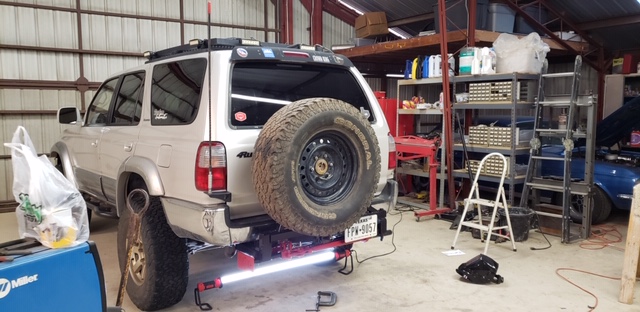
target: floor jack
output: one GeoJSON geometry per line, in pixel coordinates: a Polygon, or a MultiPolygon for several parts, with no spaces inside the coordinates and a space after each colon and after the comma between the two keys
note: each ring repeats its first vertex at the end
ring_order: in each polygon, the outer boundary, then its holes
{"type": "MultiPolygon", "coordinates": [[[[347,242],[341,237],[326,241],[309,244],[294,244],[290,238],[280,240],[279,237],[295,237],[293,232],[281,233],[263,237],[265,242],[278,242],[275,246],[269,245],[256,253],[255,249],[240,245],[236,246],[238,267],[243,271],[219,277],[211,281],[198,283],[194,291],[195,304],[203,311],[212,310],[212,306],[201,301],[200,293],[210,289],[220,289],[226,284],[250,278],[313,264],[335,261],[345,260],[344,266],[337,272],[346,275],[352,273],[354,267],[351,247],[353,243],[367,241],[372,238],[379,237],[381,241],[384,236],[390,235],[391,231],[387,230],[386,217],[386,211],[369,207],[368,214],[378,214],[377,236],[347,242]],[[272,255],[283,259],[276,263],[255,268],[256,263],[270,261],[272,255]],[[260,257],[261,253],[264,254],[267,248],[268,259],[260,257]]],[[[336,298],[335,293],[319,291],[315,310],[307,311],[319,311],[319,306],[330,306],[335,304],[336,298]],[[329,300],[322,300],[323,297],[329,297],[329,300]]],[[[260,241],[256,245],[261,246],[260,241]]]]}

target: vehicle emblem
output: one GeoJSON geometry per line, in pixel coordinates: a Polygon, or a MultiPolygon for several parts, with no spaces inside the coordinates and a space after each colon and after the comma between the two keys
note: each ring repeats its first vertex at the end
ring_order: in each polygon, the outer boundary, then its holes
{"type": "Polygon", "coordinates": [[[238,56],[243,57],[241,58],[246,58],[248,55],[248,53],[246,49],[242,48],[238,48],[236,52],[237,52],[238,56]]]}
{"type": "Polygon", "coordinates": [[[239,158],[251,158],[253,153],[244,151],[243,151],[237,154],[238,159],[239,158]]]}
{"type": "Polygon", "coordinates": [[[234,116],[236,121],[242,122],[246,120],[247,119],[247,115],[243,112],[236,112],[234,116]]]}

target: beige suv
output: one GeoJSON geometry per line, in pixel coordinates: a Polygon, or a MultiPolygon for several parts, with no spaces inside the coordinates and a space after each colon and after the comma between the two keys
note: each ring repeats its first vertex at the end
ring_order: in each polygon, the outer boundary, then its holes
{"type": "Polygon", "coordinates": [[[190,44],[147,54],[149,62],[111,77],[101,85],[83,117],[75,107],[61,108],[58,116],[60,123],[71,124],[51,151],[65,175],[76,184],[94,213],[121,218],[117,244],[121,266],[129,260],[132,269],[127,290],[132,301],[142,310],[160,309],[178,303],[185,293],[188,277],[188,253],[210,246],[257,250],[256,260],[267,260],[273,257],[271,245],[277,243],[276,234],[298,235],[310,241],[362,238],[347,230],[362,217],[372,213],[371,205],[377,203],[395,204],[397,185],[392,179],[395,166],[395,146],[378,102],[362,76],[348,59],[319,47],[310,49],[231,38],[211,40],[210,49],[208,40],[194,40],[190,44]],[[128,192],[143,187],[151,196],[151,207],[144,217],[139,241],[135,242],[132,258],[126,259],[126,231],[129,219],[125,203],[128,192]]]}

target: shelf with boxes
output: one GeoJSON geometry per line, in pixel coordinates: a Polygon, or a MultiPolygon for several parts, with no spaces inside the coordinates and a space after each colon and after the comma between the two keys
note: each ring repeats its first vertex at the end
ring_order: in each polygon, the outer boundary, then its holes
{"type": "MultiPolygon", "coordinates": [[[[400,101],[405,103],[396,113],[396,132],[398,136],[417,135],[433,138],[439,136],[444,141],[443,131],[444,127],[443,109],[440,104],[442,87],[442,77],[434,77],[430,78],[398,80],[397,94],[400,101]],[[415,116],[412,120],[414,133],[402,133],[402,117],[407,123],[407,116],[415,116]]],[[[405,193],[410,190],[417,194],[422,190],[416,190],[413,186],[424,187],[424,178],[430,178],[427,158],[401,162],[396,170],[399,179],[402,179],[405,193]]],[[[418,196],[418,198],[407,196],[398,197],[398,203],[429,210],[430,208],[428,194],[427,197],[418,196]]],[[[446,180],[446,169],[444,165],[440,164],[436,178],[441,181],[446,180]]],[[[438,183],[438,202],[442,203],[444,199],[444,183],[438,183]]],[[[440,144],[438,153],[443,156],[445,152],[444,144],[440,144]]]]}
{"type": "MultiPolygon", "coordinates": [[[[464,138],[460,138],[454,145],[454,152],[460,152],[466,150],[468,158],[463,168],[454,170],[454,176],[458,178],[469,178],[467,165],[474,175],[480,160],[488,153],[497,152],[504,154],[508,161],[507,175],[505,181],[505,185],[508,190],[508,199],[511,204],[514,200],[516,185],[523,183],[525,179],[529,150],[529,141],[533,134],[533,108],[539,75],[531,74],[511,73],[507,74],[473,75],[452,77],[456,102],[452,106],[454,113],[472,118],[465,123],[470,126],[466,129],[464,138]]],[[[487,164],[479,179],[488,182],[499,182],[502,171],[502,161],[497,165],[487,164]]]]}

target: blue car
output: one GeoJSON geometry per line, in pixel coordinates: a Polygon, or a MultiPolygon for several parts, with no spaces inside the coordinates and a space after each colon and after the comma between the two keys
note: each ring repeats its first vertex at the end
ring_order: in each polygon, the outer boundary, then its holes
{"type": "MultiPolygon", "coordinates": [[[[594,169],[594,180],[595,188],[593,198],[592,223],[600,223],[606,220],[613,209],[630,210],[633,187],[640,182],[640,148],[632,149],[617,148],[613,149],[622,140],[629,137],[633,129],[640,129],[640,96],[624,105],[599,123],[596,129],[596,151],[594,169]]],[[[571,176],[578,179],[584,177],[584,148],[578,141],[573,152],[571,176]]],[[[542,161],[542,175],[562,177],[564,172],[563,163],[555,161],[542,161]]],[[[572,196],[571,216],[574,222],[581,222],[583,207],[582,196],[572,196]]],[[[541,148],[543,156],[564,156],[564,146],[554,145],[541,148]]],[[[559,193],[552,198],[555,204],[561,203],[561,197],[559,193]]]]}

